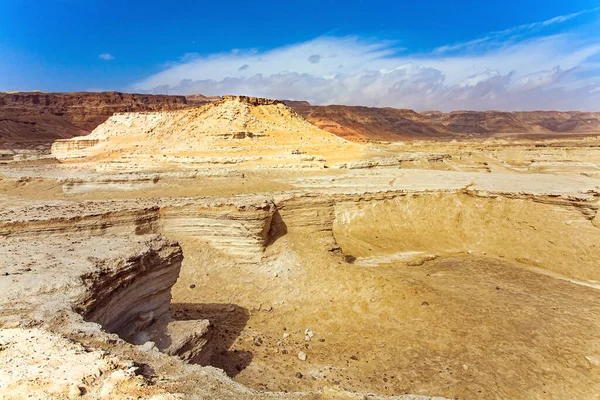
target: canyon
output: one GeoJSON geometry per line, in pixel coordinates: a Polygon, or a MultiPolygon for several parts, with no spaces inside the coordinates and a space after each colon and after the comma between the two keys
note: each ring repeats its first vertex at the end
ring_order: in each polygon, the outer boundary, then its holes
{"type": "Polygon", "coordinates": [[[64,109],[50,107],[53,96],[27,94],[0,104],[30,103],[26,108],[75,126],[47,136],[19,128],[10,138],[27,135],[44,150],[3,159],[0,168],[0,398],[29,398],[284,399],[595,399],[600,388],[600,202],[600,130],[594,113],[538,112],[525,113],[467,112],[444,113],[342,106],[320,106],[244,96],[208,98],[116,96],[117,100],[98,107],[91,96],[85,113],[64,100],[64,109]]]}

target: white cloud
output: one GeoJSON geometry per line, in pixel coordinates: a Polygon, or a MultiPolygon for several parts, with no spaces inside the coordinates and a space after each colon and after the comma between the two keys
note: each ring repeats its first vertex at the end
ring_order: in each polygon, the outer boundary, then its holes
{"type": "Polygon", "coordinates": [[[462,88],[467,87],[475,87],[479,84],[490,80],[493,78],[501,76],[500,72],[496,70],[486,70],[484,72],[470,76],[463,80],[458,86],[462,88]]]}
{"type": "MultiPolygon", "coordinates": [[[[180,63],[172,64],[163,71],[132,85],[130,90],[163,93],[201,93],[207,95],[242,94],[278,98],[306,100],[314,104],[342,104],[424,109],[590,109],[600,108],[597,77],[583,76],[582,71],[589,71],[594,62],[593,58],[600,54],[600,42],[597,34],[581,40],[575,33],[564,33],[498,43],[477,53],[471,51],[441,54],[439,49],[426,54],[405,55],[393,42],[362,40],[356,37],[320,37],[310,41],[266,51],[241,50],[205,56],[187,55],[180,63]]],[[[542,26],[573,18],[573,14],[538,23],[542,26]]]]}
{"type": "Polygon", "coordinates": [[[510,87],[511,90],[533,90],[539,88],[547,87],[556,82],[559,81],[560,77],[563,73],[558,66],[550,70],[533,73],[523,77],[515,81],[510,87]]]}
{"type": "Polygon", "coordinates": [[[114,56],[108,53],[102,53],[104,54],[100,54],[98,57],[103,60],[108,61],[114,60],[115,58],[114,56]]]}
{"type": "Polygon", "coordinates": [[[516,35],[521,35],[531,31],[537,30],[568,21],[582,15],[600,11],[600,7],[589,9],[565,15],[556,16],[547,20],[538,22],[524,24],[504,30],[491,32],[483,37],[468,41],[439,47],[433,50],[436,53],[444,53],[471,48],[499,40],[509,40],[516,35]]]}

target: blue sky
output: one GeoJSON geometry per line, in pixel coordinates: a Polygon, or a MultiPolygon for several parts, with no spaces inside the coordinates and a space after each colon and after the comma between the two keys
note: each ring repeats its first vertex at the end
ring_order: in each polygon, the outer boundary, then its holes
{"type": "Polygon", "coordinates": [[[180,1],[0,0],[0,91],[17,90],[67,91],[84,90],[115,90],[152,93],[200,93],[211,95],[234,93],[284,98],[306,99],[316,104],[337,103],[429,109],[600,109],[600,1],[582,0],[559,1],[471,0],[439,1],[324,0],[286,1],[180,1]]]}

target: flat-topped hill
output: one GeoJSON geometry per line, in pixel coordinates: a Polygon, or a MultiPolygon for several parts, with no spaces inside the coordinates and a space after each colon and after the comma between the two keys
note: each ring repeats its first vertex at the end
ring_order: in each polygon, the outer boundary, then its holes
{"type": "Polygon", "coordinates": [[[121,113],[114,115],[88,135],[67,140],[59,140],[53,146],[53,154],[60,158],[91,157],[104,160],[144,159],[160,157],[165,161],[176,161],[169,157],[179,158],[178,162],[235,163],[268,159],[284,164],[292,161],[315,162],[326,162],[325,154],[338,155],[345,150],[357,151],[360,147],[312,125],[281,101],[247,96],[224,96],[222,100],[199,107],[167,112],[121,113]]]}

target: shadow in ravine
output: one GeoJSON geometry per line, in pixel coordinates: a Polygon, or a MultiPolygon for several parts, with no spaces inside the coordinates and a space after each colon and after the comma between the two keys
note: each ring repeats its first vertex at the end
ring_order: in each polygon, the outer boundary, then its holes
{"type": "Polygon", "coordinates": [[[210,344],[213,349],[212,355],[210,361],[210,365],[224,370],[228,376],[233,377],[248,366],[251,362],[253,358],[252,352],[246,351],[229,350],[235,342],[248,322],[249,316],[248,310],[242,307],[232,304],[205,304],[183,303],[176,303],[171,305],[171,310],[173,317],[177,320],[191,320],[206,319],[211,322],[213,333],[210,344]]]}
{"type": "Polygon", "coordinates": [[[272,218],[266,244],[267,247],[273,244],[280,238],[287,234],[287,226],[283,220],[278,210],[276,210],[272,218]]]}

